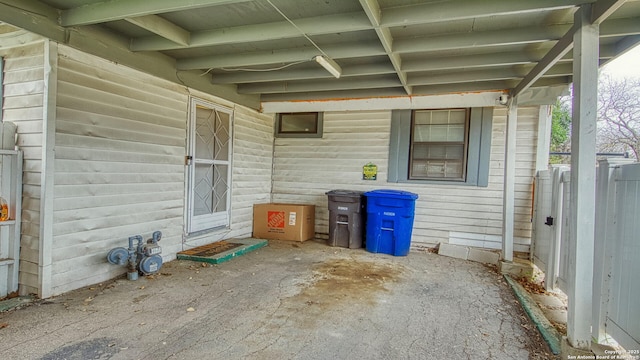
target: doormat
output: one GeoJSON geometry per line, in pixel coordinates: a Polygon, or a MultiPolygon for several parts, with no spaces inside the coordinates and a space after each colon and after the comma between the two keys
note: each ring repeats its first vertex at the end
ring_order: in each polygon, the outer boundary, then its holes
{"type": "Polygon", "coordinates": [[[220,253],[229,250],[242,246],[242,244],[236,243],[230,243],[226,241],[220,241],[218,242],[202,246],[189,250],[183,252],[183,253],[194,256],[209,257],[220,253]]]}
{"type": "Polygon", "coordinates": [[[179,252],[177,255],[177,260],[188,260],[208,263],[217,264],[227,261],[233,258],[258,249],[268,244],[267,240],[247,239],[233,239],[226,241],[221,241],[197,247],[179,252]]]}

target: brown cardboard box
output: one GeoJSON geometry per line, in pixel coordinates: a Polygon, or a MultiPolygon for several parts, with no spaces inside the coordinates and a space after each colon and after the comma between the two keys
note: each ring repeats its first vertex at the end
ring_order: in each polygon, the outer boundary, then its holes
{"type": "Polygon", "coordinates": [[[253,237],[257,238],[283,240],[304,241],[314,238],[315,234],[315,205],[270,203],[268,204],[255,204],[253,211],[253,237]]]}

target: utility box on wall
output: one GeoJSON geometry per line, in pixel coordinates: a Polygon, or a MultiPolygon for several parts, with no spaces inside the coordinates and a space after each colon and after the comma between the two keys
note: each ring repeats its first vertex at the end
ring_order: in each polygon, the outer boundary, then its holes
{"type": "Polygon", "coordinates": [[[268,204],[255,204],[253,210],[253,237],[256,238],[280,240],[303,241],[315,238],[315,205],[270,203],[268,204]]]}

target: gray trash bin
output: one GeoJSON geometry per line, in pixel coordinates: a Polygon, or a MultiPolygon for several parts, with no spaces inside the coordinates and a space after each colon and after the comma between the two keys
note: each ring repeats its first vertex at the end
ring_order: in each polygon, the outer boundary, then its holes
{"type": "Polygon", "coordinates": [[[346,190],[333,190],[326,193],[328,196],[329,220],[329,234],[328,245],[333,246],[349,248],[363,248],[364,226],[365,222],[364,220],[365,212],[363,192],[346,190]]]}

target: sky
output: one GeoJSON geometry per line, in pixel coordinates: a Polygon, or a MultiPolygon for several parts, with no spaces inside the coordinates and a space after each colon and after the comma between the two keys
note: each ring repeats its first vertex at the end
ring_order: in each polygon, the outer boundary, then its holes
{"type": "Polygon", "coordinates": [[[636,47],[612,61],[603,67],[602,72],[608,74],[614,78],[631,77],[640,77],[640,46],[636,46],[636,47]]]}

